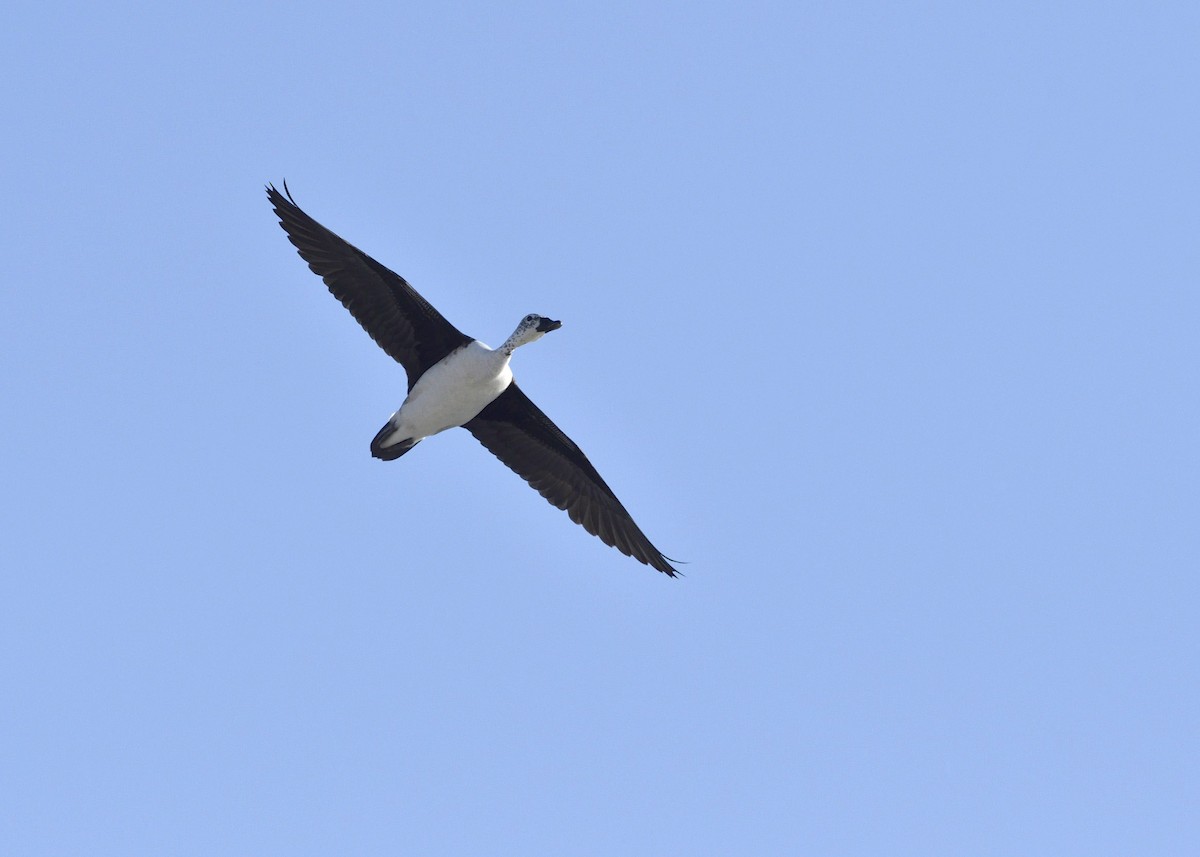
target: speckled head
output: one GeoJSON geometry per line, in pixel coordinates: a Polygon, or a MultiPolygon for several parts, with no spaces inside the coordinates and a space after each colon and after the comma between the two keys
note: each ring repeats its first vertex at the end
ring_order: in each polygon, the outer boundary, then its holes
{"type": "Polygon", "coordinates": [[[554,320],[535,314],[529,314],[523,318],[512,335],[500,349],[509,354],[517,347],[536,341],[548,332],[555,330],[563,325],[560,321],[554,320]]]}
{"type": "Polygon", "coordinates": [[[534,341],[546,333],[561,327],[561,322],[536,314],[529,314],[522,319],[517,328],[515,334],[521,336],[525,342],[534,341]]]}

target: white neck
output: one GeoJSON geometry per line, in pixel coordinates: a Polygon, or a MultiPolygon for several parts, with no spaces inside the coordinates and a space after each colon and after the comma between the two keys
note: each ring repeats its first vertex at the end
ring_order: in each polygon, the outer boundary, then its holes
{"type": "Polygon", "coordinates": [[[535,326],[522,323],[516,329],[505,341],[498,350],[507,356],[511,356],[512,352],[518,347],[540,339],[544,334],[537,331],[535,326]]]}

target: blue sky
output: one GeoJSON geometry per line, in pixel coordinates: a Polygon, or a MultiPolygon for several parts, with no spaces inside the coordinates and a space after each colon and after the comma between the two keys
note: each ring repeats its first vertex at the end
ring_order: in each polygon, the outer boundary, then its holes
{"type": "Polygon", "coordinates": [[[414,9],[391,3],[78,4],[18,2],[0,34],[7,134],[0,139],[6,292],[0,328],[3,463],[0,467],[0,851],[24,855],[626,854],[1017,855],[1195,854],[1200,845],[1197,436],[1200,14],[1194,4],[1074,3],[470,3],[414,9]],[[562,330],[516,355],[521,386],[581,445],[659,548],[689,562],[681,582],[657,575],[584,534],[461,431],[442,434],[393,464],[370,459],[367,443],[403,398],[405,378],[306,269],[277,226],[261,188],[285,178],[308,213],[405,276],[460,329],[496,345],[528,311],[563,319],[562,330]]]}

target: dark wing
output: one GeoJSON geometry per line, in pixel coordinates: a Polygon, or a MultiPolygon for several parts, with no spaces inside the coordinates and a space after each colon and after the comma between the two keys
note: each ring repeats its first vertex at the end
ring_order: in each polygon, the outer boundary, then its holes
{"type": "Polygon", "coordinates": [[[678,574],[670,562],[647,538],[577,445],[558,428],[514,383],[478,414],[463,426],[506,465],[524,479],[553,505],[568,512],[571,519],[610,546],[670,576],[678,574]]]}
{"type": "Polygon", "coordinates": [[[333,295],[343,304],[378,345],[406,369],[410,390],[425,371],[455,349],[472,341],[451,324],[402,278],[312,219],[295,204],[289,193],[286,197],[269,184],[267,194],[284,230],[312,271],[322,278],[333,295]]]}

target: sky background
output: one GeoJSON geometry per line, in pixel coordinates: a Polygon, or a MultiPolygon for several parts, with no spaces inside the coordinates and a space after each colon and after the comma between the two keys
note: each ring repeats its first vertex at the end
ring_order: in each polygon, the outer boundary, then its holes
{"type": "Polygon", "coordinates": [[[1200,452],[1200,241],[1200,8],[1193,3],[375,3],[17,3],[0,28],[0,215],[5,277],[0,350],[0,853],[15,855],[1089,855],[1200,854],[1200,452]],[[262,186],[285,179],[305,211],[410,280],[455,326],[496,346],[529,311],[564,320],[564,328],[516,355],[520,385],[581,446],[659,548],[688,562],[682,581],[651,572],[575,527],[463,431],[445,433],[393,464],[372,460],[367,443],[404,398],[405,378],[308,271],[276,224],[262,186]]]}

